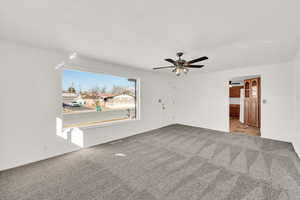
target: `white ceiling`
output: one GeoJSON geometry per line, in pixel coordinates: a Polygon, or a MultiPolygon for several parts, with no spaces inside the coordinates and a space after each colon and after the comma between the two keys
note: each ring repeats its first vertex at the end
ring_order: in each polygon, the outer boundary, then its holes
{"type": "Polygon", "coordinates": [[[17,0],[0,0],[1,4],[0,11],[0,39],[19,41],[36,46],[67,51],[75,51],[79,54],[95,58],[150,70],[154,67],[168,65],[163,59],[169,57],[173,58],[178,50],[186,53],[185,60],[206,55],[211,59],[203,62],[206,66],[205,70],[211,71],[229,68],[250,66],[288,61],[293,58],[300,43],[300,27],[299,23],[300,15],[300,0],[228,0],[224,1],[210,0],[107,0],[30,0],[23,1],[17,0]]]}

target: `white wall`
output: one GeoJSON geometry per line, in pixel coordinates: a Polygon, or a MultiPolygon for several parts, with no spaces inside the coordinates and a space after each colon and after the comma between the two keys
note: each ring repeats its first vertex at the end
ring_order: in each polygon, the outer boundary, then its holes
{"type": "MultiPolygon", "coordinates": [[[[66,59],[66,55],[46,50],[3,42],[0,43],[0,89],[1,93],[0,104],[0,170],[10,168],[75,150],[79,149],[79,146],[57,135],[56,128],[56,120],[61,117],[61,70],[56,70],[55,66],[62,61],[66,59]]],[[[95,72],[100,72],[127,77],[133,77],[140,78],[141,96],[141,119],[137,121],[126,122],[110,126],[85,129],[78,131],[84,135],[76,139],[83,139],[83,146],[89,146],[128,136],[152,129],[167,125],[172,123],[172,88],[168,81],[173,79],[170,76],[116,65],[88,59],[79,59],[75,60],[77,68],[84,69],[95,72]],[[157,103],[160,97],[165,104],[167,109],[162,111],[161,104],[157,103]]]]}
{"type": "Polygon", "coordinates": [[[261,131],[263,137],[288,141],[292,141],[293,127],[293,103],[294,99],[293,78],[293,63],[283,63],[279,64],[252,67],[207,73],[196,72],[182,78],[176,85],[177,92],[175,97],[176,99],[176,121],[186,124],[191,125],[224,131],[229,131],[229,97],[228,82],[231,78],[236,77],[252,75],[261,75],[262,94],[262,98],[267,100],[267,104],[262,104],[261,115],[261,120],[262,124],[261,131]]]}

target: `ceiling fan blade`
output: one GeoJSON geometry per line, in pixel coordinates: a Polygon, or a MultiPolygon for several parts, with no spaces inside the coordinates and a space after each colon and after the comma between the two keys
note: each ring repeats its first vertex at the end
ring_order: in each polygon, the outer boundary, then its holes
{"type": "Polygon", "coordinates": [[[165,59],[165,61],[169,62],[175,65],[176,63],[177,62],[172,59],[168,58],[169,59],[165,59]]]}
{"type": "Polygon", "coordinates": [[[174,66],[168,66],[164,67],[158,67],[152,69],[154,70],[161,69],[170,68],[174,68],[174,66]]]}
{"type": "Polygon", "coordinates": [[[203,65],[188,65],[184,67],[191,68],[201,68],[205,66],[203,65]]]}
{"type": "Polygon", "coordinates": [[[204,56],[187,62],[189,64],[190,64],[201,61],[208,59],[208,57],[204,56]]]}

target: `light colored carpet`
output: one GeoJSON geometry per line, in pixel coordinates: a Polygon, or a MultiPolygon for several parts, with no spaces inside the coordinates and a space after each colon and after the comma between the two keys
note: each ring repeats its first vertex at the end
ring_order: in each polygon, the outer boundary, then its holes
{"type": "Polygon", "coordinates": [[[217,200],[293,200],[300,199],[300,161],[290,143],[271,140],[253,136],[235,135],[204,129],[180,125],[169,126],[110,143],[97,146],[14,169],[0,172],[0,200],[50,200],[54,199],[73,200],[189,200],[217,200]]]}

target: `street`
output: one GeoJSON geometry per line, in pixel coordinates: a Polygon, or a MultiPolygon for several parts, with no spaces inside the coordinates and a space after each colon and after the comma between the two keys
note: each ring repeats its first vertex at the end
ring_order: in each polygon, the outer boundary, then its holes
{"type": "MultiPolygon", "coordinates": [[[[63,121],[65,128],[66,126],[68,127],[73,125],[74,124],[82,124],[92,122],[99,122],[103,121],[116,120],[121,119],[128,118],[128,110],[124,109],[122,110],[114,110],[99,112],[89,112],[73,113],[63,114],[63,121]]],[[[130,115],[133,116],[135,115],[135,110],[133,109],[130,110],[130,115]]]]}
{"type": "Polygon", "coordinates": [[[94,108],[89,108],[85,106],[71,107],[73,106],[65,106],[63,107],[70,111],[74,112],[79,111],[87,111],[91,110],[91,111],[96,109],[94,108]]]}

